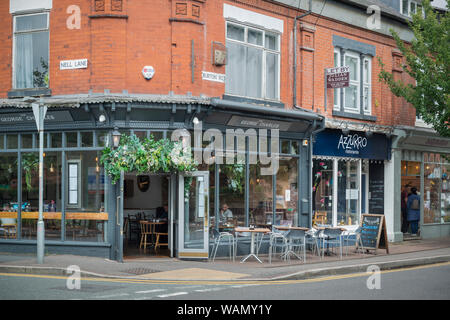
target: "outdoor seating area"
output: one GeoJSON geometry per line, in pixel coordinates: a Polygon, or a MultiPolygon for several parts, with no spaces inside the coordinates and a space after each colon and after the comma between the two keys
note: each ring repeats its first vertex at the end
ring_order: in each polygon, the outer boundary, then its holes
{"type": "Polygon", "coordinates": [[[341,260],[352,254],[366,254],[360,238],[360,228],[350,231],[345,228],[317,225],[310,229],[306,228],[280,225],[269,228],[261,227],[236,227],[232,230],[226,231],[211,230],[210,251],[210,259],[213,263],[217,259],[223,259],[244,263],[248,261],[256,261],[260,263],[289,263],[294,260],[305,263],[310,259],[316,260],[323,260],[330,257],[341,260]]]}

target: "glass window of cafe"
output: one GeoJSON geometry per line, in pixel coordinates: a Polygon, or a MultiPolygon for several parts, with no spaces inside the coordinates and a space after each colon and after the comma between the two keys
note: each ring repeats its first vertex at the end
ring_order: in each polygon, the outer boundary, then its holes
{"type": "MultiPolygon", "coordinates": [[[[99,161],[103,146],[100,142],[106,140],[107,132],[53,132],[44,134],[44,161],[43,215],[45,226],[45,239],[52,240],[101,242],[106,241],[106,223],[108,219],[104,206],[104,173],[99,161]],[[65,234],[62,234],[62,222],[65,227],[65,234]]],[[[35,147],[39,145],[38,134],[13,134],[9,140],[18,142],[4,145],[0,144],[0,166],[0,217],[2,225],[9,224],[14,225],[15,233],[7,237],[26,240],[36,240],[37,232],[37,223],[39,212],[39,150],[35,147]],[[19,234],[17,219],[21,219],[21,229],[19,234]],[[10,152],[12,146],[16,152],[10,152]]]]}
{"type": "Polygon", "coordinates": [[[423,197],[424,201],[424,224],[439,223],[450,223],[450,180],[449,176],[450,172],[450,167],[449,156],[431,153],[426,153],[424,156],[424,193],[423,197]]]}
{"type": "MultiPolygon", "coordinates": [[[[247,150],[245,160],[236,156],[233,164],[218,164],[219,171],[216,186],[219,207],[217,211],[218,217],[211,225],[222,231],[232,230],[235,226],[247,226],[252,225],[264,227],[268,227],[273,224],[298,225],[298,190],[299,142],[295,140],[281,139],[279,144],[280,154],[278,170],[275,175],[271,174],[267,175],[262,169],[269,166],[261,163],[258,157],[253,157],[254,161],[250,161],[252,153],[247,150]],[[246,198],[248,202],[248,211],[246,205],[246,198]]],[[[215,197],[211,193],[209,197],[215,197]]]]}
{"type": "Polygon", "coordinates": [[[312,188],[313,204],[313,224],[330,225],[334,226],[339,225],[358,225],[360,220],[360,215],[366,211],[367,198],[366,189],[366,178],[368,174],[367,160],[357,159],[318,157],[313,158],[312,188]]]}

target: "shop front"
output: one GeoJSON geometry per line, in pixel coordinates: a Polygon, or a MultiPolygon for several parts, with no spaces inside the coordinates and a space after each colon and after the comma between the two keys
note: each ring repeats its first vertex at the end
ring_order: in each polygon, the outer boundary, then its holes
{"type": "MultiPolygon", "coordinates": [[[[314,114],[271,107],[257,107],[252,104],[214,99],[177,96],[133,96],[101,96],[72,99],[47,98],[42,102],[49,106],[44,129],[44,212],[46,252],[98,256],[118,260],[142,253],[139,248],[140,224],[132,226],[127,218],[136,216],[140,220],[158,220],[163,208],[167,215],[165,246],[157,255],[194,259],[207,259],[212,245],[212,228],[221,231],[239,226],[260,225],[271,226],[274,222],[309,227],[311,214],[310,189],[311,135],[323,125],[323,118],[314,114]],[[113,133],[135,135],[139,138],[171,139],[174,131],[182,129],[191,134],[193,155],[204,155],[193,172],[124,173],[115,184],[105,171],[101,159],[105,147],[113,147],[113,133]],[[218,139],[223,139],[222,147],[210,147],[218,139]],[[276,162],[277,170],[267,173],[267,169],[276,162]],[[198,122],[201,126],[199,135],[196,126],[198,122]],[[260,157],[262,149],[267,157],[260,157]]],[[[4,252],[36,252],[38,207],[38,163],[39,141],[29,104],[4,99],[1,104],[0,120],[0,249],[4,252]]]]}
{"type": "Polygon", "coordinates": [[[374,133],[368,136],[362,132],[351,131],[345,135],[341,130],[328,129],[317,134],[314,144],[313,151],[312,189],[313,199],[313,223],[320,225],[343,226],[349,229],[355,229],[360,223],[361,214],[367,213],[376,214],[384,214],[385,189],[384,168],[385,163],[390,157],[390,142],[385,135],[374,133]]]}
{"type": "MultiPolygon", "coordinates": [[[[419,236],[424,239],[446,237],[450,235],[450,181],[449,177],[450,165],[450,139],[438,136],[429,129],[413,128],[402,128],[395,131],[396,135],[392,147],[393,161],[397,169],[389,178],[398,191],[392,201],[397,213],[401,211],[401,191],[410,194],[412,186],[416,188],[421,198],[419,230],[419,236]]],[[[400,213],[396,223],[404,228],[397,228],[405,240],[411,237],[411,230],[407,223],[402,223],[400,213]]]]}

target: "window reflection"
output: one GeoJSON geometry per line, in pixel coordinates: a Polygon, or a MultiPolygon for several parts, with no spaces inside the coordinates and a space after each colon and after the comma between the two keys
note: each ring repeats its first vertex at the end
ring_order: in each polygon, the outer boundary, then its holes
{"type": "Polygon", "coordinates": [[[0,237],[5,238],[16,238],[17,226],[17,209],[18,205],[17,200],[17,187],[18,183],[17,178],[17,154],[9,154],[5,153],[0,155],[0,225],[0,237]]]}
{"type": "Polygon", "coordinates": [[[245,197],[245,164],[221,164],[219,172],[219,218],[220,222],[218,224],[220,228],[224,228],[228,225],[233,226],[245,226],[245,207],[244,203],[245,197]],[[226,205],[227,209],[223,210],[226,205]]]}
{"type": "Polygon", "coordinates": [[[360,204],[359,197],[359,186],[358,169],[359,161],[343,160],[338,160],[338,192],[337,225],[354,225],[359,224],[359,208],[360,204]]]}
{"type": "MultiPolygon", "coordinates": [[[[281,157],[279,163],[279,168],[276,179],[276,208],[275,225],[288,225],[297,226],[298,222],[298,187],[297,183],[298,163],[298,159],[291,157],[281,157]]],[[[270,219],[266,222],[270,224],[270,219]]]]}
{"type": "Polygon", "coordinates": [[[272,175],[261,175],[261,163],[250,165],[249,194],[249,223],[258,226],[267,226],[272,223],[273,209],[273,200],[272,175]]]}
{"type": "Polygon", "coordinates": [[[333,206],[333,160],[314,159],[313,162],[313,211],[314,212],[313,223],[324,224],[332,224],[333,222],[332,218],[333,206]]]}

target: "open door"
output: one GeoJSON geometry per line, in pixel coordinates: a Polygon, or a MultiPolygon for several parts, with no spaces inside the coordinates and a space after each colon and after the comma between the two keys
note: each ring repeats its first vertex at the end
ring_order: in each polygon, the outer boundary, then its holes
{"type": "Polygon", "coordinates": [[[178,178],[178,244],[177,257],[183,259],[208,259],[209,245],[209,171],[197,171],[195,172],[180,174],[178,178]]]}
{"type": "Polygon", "coordinates": [[[118,186],[119,189],[116,195],[116,208],[115,221],[114,226],[115,224],[114,232],[115,230],[115,236],[116,260],[123,263],[123,210],[124,188],[124,172],[121,172],[121,175],[118,186]]]}

